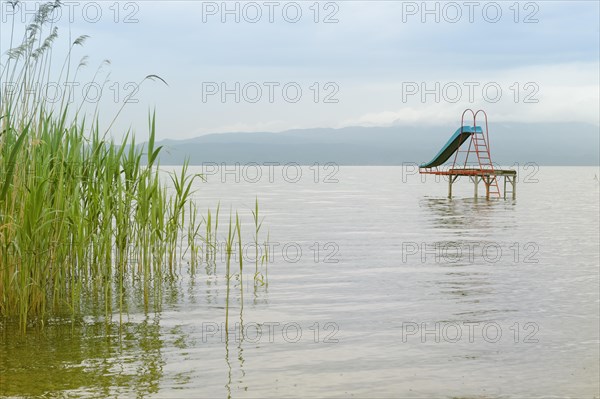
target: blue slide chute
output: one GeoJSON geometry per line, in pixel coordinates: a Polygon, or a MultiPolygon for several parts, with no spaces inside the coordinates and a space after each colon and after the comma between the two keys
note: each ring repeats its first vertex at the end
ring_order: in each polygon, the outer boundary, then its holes
{"type": "Polygon", "coordinates": [[[462,128],[458,128],[454,134],[430,162],[419,166],[421,168],[430,168],[439,166],[446,162],[460,147],[473,133],[482,133],[482,130],[480,126],[463,126],[462,128]]]}

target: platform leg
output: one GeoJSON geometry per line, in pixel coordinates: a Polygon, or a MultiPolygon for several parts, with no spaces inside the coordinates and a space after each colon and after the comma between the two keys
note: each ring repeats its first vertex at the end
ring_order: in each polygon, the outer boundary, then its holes
{"type": "Polygon", "coordinates": [[[512,199],[515,200],[516,198],[516,186],[517,182],[516,175],[512,177],[512,199]]]}
{"type": "Polygon", "coordinates": [[[451,175],[447,176],[449,177],[448,196],[448,198],[451,199],[452,197],[452,192],[453,176],[451,175]]]}
{"type": "Polygon", "coordinates": [[[478,176],[474,176],[474,198],[478,198],[478,188],[479,178],[478,176]]]}

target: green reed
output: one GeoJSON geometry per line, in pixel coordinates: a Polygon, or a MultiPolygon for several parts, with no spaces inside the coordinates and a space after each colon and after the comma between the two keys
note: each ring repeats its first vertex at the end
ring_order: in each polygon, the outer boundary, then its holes
{"type": "Polygon", "coordinates": [[[239,266],[239,270],[240,292],[240,306],[242,312],[243,306],[244,301],[243,296],[243,252],[242,245],[241,230],[241,226],[239,216],[237,211],[236,216],[235,227],[237,234],[239,266]]]}
{"type": "MultiPolygon", "coordinates": [[[[254,282],[255,292],[257,287],[257,283],[264,281],[264,277],[259,270],[259,247],[260,249],[259,240],[259,236],[260,230],[262,226],[262,220],[259,219],[259,210],[258,197],[255,200],[255,206],[252,212],[253,219],[254,225],[254,235],[255,257],[255,265],[254,282]]],[[[263,254],[263,257],[268,255],[263,254]]]]}
{"type": "Polygon", "coordinates": [[[226,310],[225,325],[226,333],[228,333],[229,307],[230,299],[230,291],[231,269],[231,259],[233,251],[233,247],[235,235],[235,231],[232,231],[232,217],[230,211],[229,226],[228,235],[227,235],[225,248],[226,256],[226,272],[225,276],[226,280],[226,310]]]}
{"type": "MultiPolygon", "coordinates": [[[[188,259],[193,273],[204,249],[206,260],[215,261],[218,244],[217,235],[220,205],[216,209],[214,229],[210,209],[206,217],[198,218],[198,209],[192,199],[194,182],[203,176],[189,173],[189,162],[185,162],[180,171],[169,175],[172,188],[168,188],[159,171],[158,157],[162,148],[155,146],[156,130],[155,113],[151,114],[148,121],[149,138],[145,146],[136,145],[135,137],[128,132],[121,141],[116,141],[100,129],[97,107],[91,121],[81,115],[82,104],[72,104],[69,92],[59,102],[47,103],[45,93],[38,89],[49,82],[67,82],[74,79],[86,62],[84,58],[73,71],[71,61],[73,47],[82,45],[88,36],[81,36],[72,42],[57,80],[52,69],[52,44],[59,34],[48,17],[59,2],[42,5],[31,23],[27,26],[21,43],[13,47],[14,23],[11,32],[11,48],[0,66],[0,211],[0,317],[17,317],[23,330],[30,320],[44,320],[53,315],[79,315],[87,303],[99,304],[108,320],[116,310],[120,316],[126,311],[127,288],[134,282],[141,291],[145,310],[161,304],[161,280],[176,276],[184,258],[188,259]],[[205,223],[205,235],[200,234],[205,223]]],[[[227,243],[227,304],[229,300],[230,260],[236,231],[240,250],[240,281],[242,273],[240,220],[236,213],[235,229],[230,215],[227,243]]],[[[149,74],[144,80],[160,78],[149,74]]]]}

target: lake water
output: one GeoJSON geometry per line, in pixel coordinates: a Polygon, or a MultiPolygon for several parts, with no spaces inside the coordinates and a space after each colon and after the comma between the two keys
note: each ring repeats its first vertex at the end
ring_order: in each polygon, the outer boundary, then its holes
{"type": "Polygon", "coordinates": [[[201,266],[193,277],[188,272],[165,284],[162,311],[147,314],[132,307],[120,326],[88,317],[82,322],[54,322],[41,331],[33,330],[21,338],[10,325],[0,326],[0,396],[43,395],[50,397],[142,396],[176,398],[223,397],[465,397],[469,398],[542,397],[599,397],[599,310],[600,221],[598,167],[520,167],[516,200],[473,200],[473,185],[463,178],[454,185],[455,199],[446,199],[447,183],[428,176],[425,182],[408,167],[304,167],[300,177],[295,168],[253,168],[234,171],[213,166],[195,171],[208,173],[206,183],[197,182],[196,200],[200,206],[214,208],[220,200],[222,217],[237,208],[244,221],[243,229],[251,242],[251,210],[256,196],[265,220],[260,237],[269,229],[271,257],[268,267],[268,286],[253,287],[254,261],[246,259],[243,283],[244,302],[241,310],[238,281],[233,287],[228,334],[224,334],[225,283],[222,270],[215,274],[201,266]]]}

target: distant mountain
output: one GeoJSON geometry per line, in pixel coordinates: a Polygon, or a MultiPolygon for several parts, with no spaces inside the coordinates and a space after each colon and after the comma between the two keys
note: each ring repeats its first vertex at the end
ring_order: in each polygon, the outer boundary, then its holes
{"type": "MultiPolygon", "coordinates": [[[[162,165],[179,165],[188,157],[192,166],[208,162],[236,164],[275,162],[282,164],[293,162],[303,165],[332,162],[342,165],[401,165],[406,162],[420,163],[430,160],[459,126],[438,127],[405,125],[390,127],[350,127],[338,129],[321,128],[284,131],[280,133],[230,133],[210,134],[184,140],[163,140],[158,144],[165,146],[159,158],[162,165]]],[[[581,123],[500,123],[490,125],[490,136],[492,157],[495,163],[510,165],[516,162],[521,163],[534,162],[540,165],[598,165],[600,154],[600,135],[598,126],[581,123]]]]}

